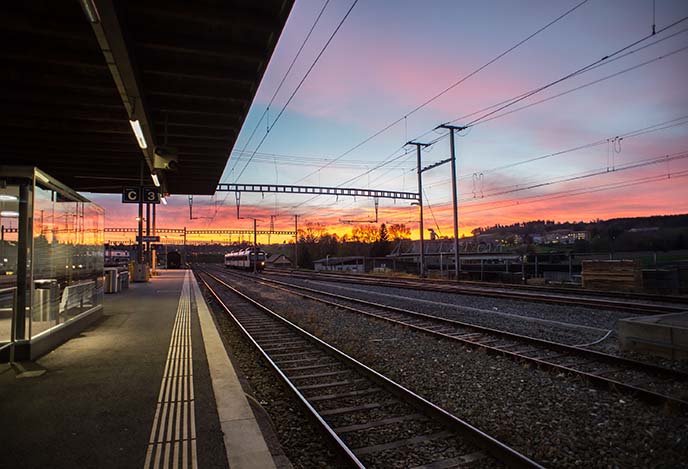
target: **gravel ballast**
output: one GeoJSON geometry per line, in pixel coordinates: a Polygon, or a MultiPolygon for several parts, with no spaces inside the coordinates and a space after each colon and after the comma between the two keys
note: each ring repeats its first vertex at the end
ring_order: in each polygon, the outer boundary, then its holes
{"type": "MultiPolygon", "coordinates": [[[[348,312],[301,299],[297,296],[273,290],[258,297],[267,305],[311,332],[428,399],[547,466],[558,467],[688,467],[688,419],[684,413],[677,415],[665,414],[662,408],[650,406],[631,397],[594,389],[574,377],[532,368],[504,357],[491,355],[348,312]]],[[[266,289],[247,281],[232,281],[242,288],[253,292],[266,289]]],[[[558,308],[551,305],[536,305],[540,308],[558,308]]]]}
{"type": "Polygon", "coordinates": [[[263,361],[261,356],[248,343],[230,318],[226,316],[211,296],[205,293],[205,297],[215,317],[220,332],[224,339],[233,363],[250,386],[253,399],[262,406],[269,416],[278,439],[286,456],[295,468],[315,468],[338,467],[337,459],[303,412],[301,411],[298,403],[270,369],[263,361]]]}
{"type": "Polygon", "coordinates": [[[369,301],[373,301],[432,315],[551,341],[572,345],[582,345],[596,343],[589,348],[604,352],[680,370],[688,371],[688,360],[675,361],[651,356],[620,351],[616,331],[616,322],[620,319],[629,317],[629,313],[580,307],[527,302],[494,298],[482,298],[477,296],[403,289],[377,286],[342,284],[280,277],[279,281],[287,281],[297,285],[369,301]],[[588,330],[578,326],[596,328],[600,330],[588,330]],[[549,322],[537,322],[544,319],[549,322]]]}

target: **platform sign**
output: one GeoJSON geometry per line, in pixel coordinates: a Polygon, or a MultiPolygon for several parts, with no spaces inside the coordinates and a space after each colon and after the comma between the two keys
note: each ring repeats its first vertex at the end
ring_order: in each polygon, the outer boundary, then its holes
{"type": "Polygon", "coordinates": [[[124,186],[122,193],[122,203],[140,203],[161,204],[161,199],[159,189],[158,187],[150,186],[124,186]]]}
{"type": "Polygon", "coordinates": [[[145,235],[141,237],[137,236],[136,237],[136,241],[138,242],[140,238],[141,242],[160,242],[160,236],[145,236],[145,235]]]}
{"type": "Polygon", "coordinates": [[[122,203],[139,203],[141,199],[140,200],[141,195],[141,191],[139,186],[124,186],[122,193],[122,203]]]}
{"type": "Polygon", "coordinates": [[[143,203],[159,204],[161,203],[160,194],[158,187],[153,187],[143,186],[142,191],[143,203]]]}

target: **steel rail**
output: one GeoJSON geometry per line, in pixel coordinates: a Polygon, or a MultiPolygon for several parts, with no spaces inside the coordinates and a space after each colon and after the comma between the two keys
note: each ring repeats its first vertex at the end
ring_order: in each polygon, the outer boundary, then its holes
{"type": "Polygon", "coordinates": [[[486,452],[490,456],[511,467],[542,468],[541,465],[456,416],[439,407],[415,393],[409,390],[306,331],[225,282],[220,278],[205,270],[200,277],[206,287],[243,333],[260,352],[274,370],[320,424],[334,442],[339,446],[341,453],[357,459],[351,459],[353,465],[362,464],[331,427],[325,421],[280,368],[242,325],[219,296],[205,280],[202,275],[206,275],[235,294],[286,326],[340,361],[345,363],[399,399],[424,413],[486,452]]]}
{"type": "MultiPolygon", "coordinates": [[[[460,342],[468,346],[482,348],[490,352],[533,363],[546,368],[583,377],[591,383],[606,388],[621,390],[655,404],[669,403],[684,408],[688,408],[687,398],[671,396],[602,375],[631,371],[642,371],[651,374],[664,376],[673,380],[688,382],[688,373],[652,364],[579,347],[559,343],[454,320],[434,316],[427,314],[363,300],[265,278],[259,277],[263,284],[319,302],[369,316],[438,337],[460,342]],[[497,336],[510,341],[529,344],[541,348],[525,352],[530,353],[544,349],[571,355],[581,356],[593,361],[601,362],[622,368],[611,373],[606,370],[595,372],[582,371],[572,367],[575,363],[565,365],[546,360],[562,356],[549,357],[545,355],[541,357],[530,357],[521,352],[504,349],[513,348],[513,344],[498,346],[489,344],[494,342],[489,336],[497,336]],[[335,302],[312,296],[316,294],[379,309],[388,312],[430,322],[430,325],[415,324],[396,318],[388,317],[335,302]],[[487,337],[467,338],[428,328],[439,324],[451,327],[472,330],[487,337]]],[[[232,271],[231,274],[255,280],[253,276],[249,277],[232,271]]]]}
{"type": "Polygon", "coordinates": [[[345,275],[325,273],[284,272],[274,270],[269,273],[274,275],[289,276],[311,279],[319,278],[325,280],[329,278],[334,280],[357,284],[397,287],[417,290],[500,298],[524,301],[539,302],[551,304],[571,305],[629,312],[635,314],[658,314],[678,312],[683,312],[687,308],[676,305],[638,303],[625,300],[616,301],[611,299],[591,298],[583,296],[573,296],[582,292],[566,292],[566,294],[553,295],[549,293],[507,291],[490,288],[465,287],[461,284],[441,283],[431,284],[436,281],[388,279],[373,276],[351,275],[345,275]]]}
{"type": "MultiPolygon", "coordinates": [[[[200,274],[199,278],[207,290],[239,329],[244,337],[248,340],[259,353],[273,371],[306,411],[310,419],[315,422],[326,436],[331,446],[342,459],[345,464],[350,467],[365,468],[363,464],[353,453],[326,422],[286,375],[251,335],[216,292],[200,274]]],[[[270,315],[274,313],[236,290],[208,272],[202,272],[225,286],[249,302],[270,315]]]]}

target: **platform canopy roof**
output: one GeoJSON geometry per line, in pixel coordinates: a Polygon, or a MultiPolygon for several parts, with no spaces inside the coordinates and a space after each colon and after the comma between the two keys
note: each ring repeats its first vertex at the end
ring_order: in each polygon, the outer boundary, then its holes
{"type": "Polygon", "coordinates": [[[151,172],[158,172],[165,192],[191,194],[213,194],[293,4],[293,0],[120,0],[28,0],[3,3],[0,18],[0,57],[3,63],[0,79],[2,164],[35,165],[78,191],[118,193],[124,185],[138,184],[143,160],[145,184],[151,184],[151,172]],[[174,171],[156,169],[154,165],[156,147],[160,153],[178,152],[178,169],[174,171]],[[140,122],[147,149],[141,149],[129,120],[140,122]]]}

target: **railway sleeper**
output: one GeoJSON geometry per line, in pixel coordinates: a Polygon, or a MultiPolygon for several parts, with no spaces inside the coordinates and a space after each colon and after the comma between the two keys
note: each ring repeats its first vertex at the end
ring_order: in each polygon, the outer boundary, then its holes
{"type": "Polygon", "coordinates": [[[362,396],[377,393],[382,391],[382,389],[375,387],[363,389],[334,394],[316,395],[307,397],[307,401],[313,402],[330,401],[344,398],[362,396]]]}
{"type": "Polygon", "coordinates": [[[327,388],[334,387],[351,385],[356,383],[360,383],[366,381],[363,379],[352,379],[354,380],[349,380],[334,382],[318,384],[299,386],[298,387],[299,390],[309,390],[327,388]]]}
{"type": "Polygon", "coordinates": [[[443,469],[454,468],[468,465],[487,457],[483,452],[478,451],[473,453],[468,454],[457,457],[450,458],[438,461],[425,465],[412,467],[411,469],[443,469]]]}
{"type": "Polygon", "coordinates": [[[290,380],[309,379],[319,378],[349,374],[353,373],[353,371],[348,369],[344,369],[346,370],[334,371],[330,372],[318,373],[307,375],[303,375],[289,376],[290,380]]]}
{"type": "Polygon", "coordinates": [[[274,359],[275,363],[279,365],[288,364],[289,364],[318,361],[328,357],[327,355],[321,353],[317,355],[315,355],[311,358],[304,358],[289,360],[284,360],[274,359]]]}
{"type": "Polygon", "coordinates": [[[369,403],[367,404],[363,404],[359,406],[343,407],[332,409],[319,411],[320,415],[325,416],[333,416],[338,415],[347,414],[375,409],[381,408],[385,404],[379,403],[369,403]]]}
{"type": "Polygon", "coordinates": [[[335,433],[342,434],[357,431],[370,429],[385,426],[410,420],[421,421],[427,420],[426,417],[421,414],[415,413],[405,415],[388,418],[360,424],[356,424],[334,428],[335,433]]]}
{"type": "Polygon", "coordinates": [[[339,362],[331,362],[314,365],[301,366],[289,367],[281,367],[282,371],[289,373],[290,372],[297,371],[312,370],[317,369],[326,368],[339,365],[339,362]]]}
{"type": "Polygon", "coordinates": [[[388,443],[357,448],[352,448],[352,450],[357,456],[361,456],[369,454],[376,453],[392,449],[395,449],[406,446],[415,445],[426,441],[444,439],[454,438],[455,436],[451,431],[441,431],[436,433],[426,435],[422,435],[411,438],[395,441],[388,443]]]}

